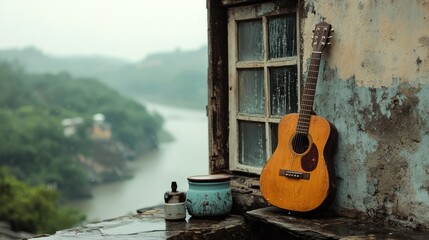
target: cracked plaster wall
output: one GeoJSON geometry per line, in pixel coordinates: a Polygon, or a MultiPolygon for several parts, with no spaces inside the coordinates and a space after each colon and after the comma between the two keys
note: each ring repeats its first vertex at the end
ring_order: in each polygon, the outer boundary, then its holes
{"type": "Polygon", "coordinates": [[[396,0],[386,1],[364,0],[360,1],[348,0],[342,1],[332,0],[318,1],[308,0],[303,2],[304,10],[301,25],[304,76],[309,62],[312,30],[315,24],[324,19],[336,28],[332,39],[332,45],[324,54],[323,80],[318,82],[315,104],[316,113],[332,121],[337,128],[339,134],[337,154],[335,158],[338,189],[334,207],[339,211],[360,213],[388,222],[419,228],[429,229],[429,1],[423,0],[400,1],[396,0]]]}

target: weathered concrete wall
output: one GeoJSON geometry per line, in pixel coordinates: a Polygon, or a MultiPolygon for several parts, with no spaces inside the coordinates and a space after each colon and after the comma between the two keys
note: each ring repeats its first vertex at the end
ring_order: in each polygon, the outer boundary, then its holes
{"type": "Polygon", "coordinates": [[[325,20],[333,25],[335,29],[331,46],[325,53],[324,79],[318,83],[315,105],[316,112],[332,121],[339,131],[338,150],[335,160],[338,179],[338,190],[334,208],[340,212],[357,212],[383,220],[413,227],[429,228],[429,0],[396,0],[386,1],[364,0],[360,1],[350,0],[339,1],[335,0],[316,1],[307,0],[303,2],[304,10],[301,26],[304,47],[303,54],[303,69],[307,69],[308,60],[311,53],[311,31],[316,23],[325,20]]]}

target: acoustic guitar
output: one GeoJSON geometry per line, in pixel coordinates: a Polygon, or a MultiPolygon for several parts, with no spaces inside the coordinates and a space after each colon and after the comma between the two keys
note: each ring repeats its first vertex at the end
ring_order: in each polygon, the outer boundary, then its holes
{"type": "Polygon", "coordinates": [[[337,133],[334,125],[324,118],[314,115],[313,108],[314,97],[322,53],[326,46],[330,44],[329,40],[332,32],[331,25],[325,22],[316,24],[313,37],[311,59],[307,79],[301,100],[299,113],[286,114],[281,120],[278,129],[278,146],[263,168],[260,178],[260,189],[263,196],[270,204],[283,209],[299,212],[309,212],[321,210],[332,201],[335,193],[335,176],[332,157],[337,133]]]}

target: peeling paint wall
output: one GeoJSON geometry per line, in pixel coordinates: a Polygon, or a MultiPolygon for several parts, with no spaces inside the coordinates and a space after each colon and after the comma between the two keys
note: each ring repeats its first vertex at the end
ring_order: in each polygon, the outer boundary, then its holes
{"type": "Polygon", "coordinates": [[[333,0],[318,1],[308,0],[303,2],[303,10],[301,24],[301,31],[303,42],[303,67],[305,75],[311,51],[311,34],[315,24],[323,20],[332,24],[335,30],[332,40],[332,45],[325,53],[323,57],[325,63],[323,79],[318,82],[315,104],[316,113],[332,121],[339,131],[338,150],[335,160],[338,180],[338,190],[334,207],[340,212],[358,212],[380,220],[412,227],[429,229],[429,0],[414,0],[404,1],[396,0],[386,1],[364,0],[360,1],[348,0],[341,1],[333,0]]]}

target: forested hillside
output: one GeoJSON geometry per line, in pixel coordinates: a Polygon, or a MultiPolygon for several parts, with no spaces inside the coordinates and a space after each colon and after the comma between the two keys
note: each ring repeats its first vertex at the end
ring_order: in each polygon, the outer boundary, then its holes
{"type": "Polygon", "coordinates": [[[75,226],[85,220],[85,216],[77,210],[70,208],[61,206],[59,200],[60,197],[58,192],[44,185],[31,186],[24,182],[17,179],[9,174],[7,170],[0,168],[0,220],[2,223],[7,222],[12,230],[17,231],[23,231],[33,233],[53,233],[58,230],[75,226]]]}
{"type": "Polygon", "coordinates": [[[43,53],[35,48],[30,47],[22,50],[14,49],[0,51],[0,59],[14,62],[19,64],[32,73],[59,73],[65,71],[70,73],[74,76],[96,78],[125,95],[133,97],[143,98],[160,103],[185,107],[204,109],[207,102],[207,46],[193,51],[184,51],[178,50],[170,52],[152,54],[138,62],[130,62],[123,60],[112,58],[96,56],[85,56],[65,57],[51,56],[43,53]]]}
{"type": "MultiPolygon", "coordinates": [[[[111,89],[94,79],[75,78],[66,73],[48,74],[30,74],[11,64],[0,61],[0,137],[0,215],[0,220],[9,221],[13,226],[13,221],[25,221],[18,226],[29,226],[26,231],[40,231],[31,221],[41,221],[39,217],[22,215],[23,210],[40,211],[33,214],[45,214],[54,220],[54,214],[66,214],[52,211],[57,201],[88,196],[94,172],[88,171],[84,163],[91,162],[92,165],[103,166],[103,162],[95,160],[98,149],[103,148],[104,154],[119,156],[114,162],[119,166],[123,166],[124,156],[127,152],[143,154],[157,148],[159,143],[158,135],[163,123],[161,116],[150,113],[141,105],[120,95],[117,91],[111,89]],[[105,117],[104,121],[112,135],[101,139],[95,139],[91,132],[94,125],[93,115],[101,112],[105,117]],[[66,135],[62,123],[64,119],[77,117],[82,119],[75,133],[66,135]],[[32,205],[32,198],[39,199],[41,208],[32,205]],[[42,209],[46,201],[48,209],[42,209]],[[14,217],[27,219],[10,219],[14,217]]],[[[80,217],[76,217],[65,222],[75,223],[80,217]]],[[[49,226],[50,231],[56,227],[49,226]]],[[[113,162],[104,165],[108,167],[113,162]]]]}

